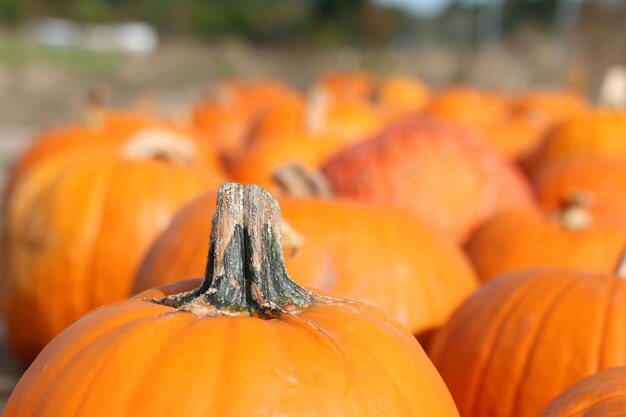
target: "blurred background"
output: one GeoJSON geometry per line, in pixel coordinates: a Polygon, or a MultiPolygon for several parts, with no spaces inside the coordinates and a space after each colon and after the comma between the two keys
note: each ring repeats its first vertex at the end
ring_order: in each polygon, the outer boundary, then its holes
{"type": "MultiPolygon", "coordinates": [[[[181,117],[217,81],[226,77],[252,80],[264,77],[277,78],[303,90],[319,72],[329,68],[349,71],[365,70],[375,74],[395,73],[419,78],[433,88],[460,83],[493,90],[520,91],[540,87],[570,88],[597,102],[605,74],[610,69],[626,63],[626,0],[199,0],[0,0],[0,166],[3,173],[14,158],[40,130],[80,119],[86,98],[92,91],[102,91],[111,104],[132,107],[145,100],[162,115],[181,117]]],[[[0,394],[10,392],[19,372],[0,344],[0,394]]]]}

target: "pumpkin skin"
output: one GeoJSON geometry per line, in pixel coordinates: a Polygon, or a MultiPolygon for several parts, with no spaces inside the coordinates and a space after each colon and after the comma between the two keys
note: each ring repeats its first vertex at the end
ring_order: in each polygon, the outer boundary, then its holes
{"type": "Polygon", "coordinates": [[[417,80],[410,77],[396,75],[394,76],[389,76],[381,80],[377,89],[377,98],[381,105],[396,116],[400,116],[416,112],[422,110],[427,104],[431,98],[431,94],[428,88],[417,80]]]}
{"type": "Polygon", "coordinates": [[[626,133],[626,112],[607,110],[597,110],[593,112],[588,112],[570,119],[554,129],[546,140],[526,162],[527,168],[531,173],[535,173],[543,167],[558,160],[572,157],[596,155],[622,159],[626,158],[626,142],[622,141],[626,133]]]}
{"type": "Polygon", "coordinates": [[[477,228],[465,245],[466,252],[470,258],[481,280],[486,281],[508,272],[533,267],[556,267],[595,271],[611,271],[617,263],[626,244],[626,229],[615,227],[609,224],[596,224],[592,221],[590,225],[579,227],[575,226],[571,227],[555,219],[536,211],[528,210],[512,210],[496,215],[477,228]]]}
{"type": "Polygon", "coordinates": [[[99,148],[101,152],[118,153],[124,146],[133,141],[155,138],[160,141],[181,142],[184,146],[193,148],[193,159],[191,164],[210,173],[215,177],[218,184],[227,178],[214,152],[204,144],[202,139],[192,130],[167,120],[158,119],[131,112],[127,113],[108,109],[101,109],[94,115],[96,119],[93,126],[73,126],[55,129],[44,133],[34,141],[33,145],[22,154],[10,170],[5,188],[5,200],[10,199],[13,190],[21,180],[38,164],[50,158],[62,154],[90,152],[95,148],[99,148]]]}
{"type": "Polygon", "coordinates": [[[128,296],[137,266],[153,238],[166,227],[175,211],[187,201],[199,194],[215,180],[192,169],[154,160],[132,160],[108,155],[95,150],[90,154],[75,156],[62,155],[38,164],[20,183],[6,209],[6,224],[2,237],[2,267],[1,282],[8,341],[21,363],[28,364],[52,338],[84,313],[97,306],[122,299],[128,296]]]}
{"type": "MultiPolygon", "coordinates": [[[[283,218],[303,240],[297,249],[286,249],[285,264],[299,284],[322,290],[332,295],[368,303],[385,311],[417,335],[420,341],[426,343],[433,330],[439,327],[453,311],[476,288],[476,278],[463,254],[450,244],[440,239],[409,214],[391,208],[373,207],[346,202],[310,198],[296,199],[284,197],[280,199],[283,218]]],[[[149,250],[139,270],[135,284],[135,292],[196,275],[203,270],[206,260],[207,234],[211,226],[207,214],[214,208],[214,193],[208,193],[185,206],[149,250]]]]}
{"type": "Polygon", "coordinates": [[[548,165],[538,173],[534,182],[540,207],[549,211],[558,209],[560,205],[574,194],[583,194],[587,196],[588,202],[587,209],[593,218],[604,223],[622,226],[626,226],[626,195],[622,192],[626,186],[626,166],[622,160],[613,158],[596,156],[583,156],[559,161],[548,165]]]}
{"type": "Polygon", "coordinates": [[[90,416],[139,415],[159,417],[182,415],[190,417],[221,416],[344,416],[451,417],[459,416],[447,389],[419,345],[410,334],[378,310],[360,303],[323,297],[294,284],[284,270],[280,244],[280,213],[274,200],[257,187],[244,188],[236,184],[227,184],[221,188],[205,281],[191,280],[144,292],[133,299],[106,306],[89,313],[51,342],[24,375],[7,403],[4,417],[90,416]]]}
{"type": "Polygon", "coordinates": [[[626,409],[626,366],[621,366],[602,371],[581,380],[569,388],[555,399],[540,413],[537,417],[618,417],[623,416],[626,409]]]}
{"type": "Polygon", "coordinates": [[[505,275],[484,285],[457,310],[449,321],[436,335],[430,346],[429,355],[449,388],[463,417],[533,417],[555,397],[570,385],[582,378],[609,367],[626,364],[626,280],[610,273],[586,273],[578,271],[531,269],[505,275]]]}
{"type": "Polygon", "coordinates": [[[418,215],[427,223],[444,235],[457,241],[463,241],[472,229],[482,221],[493,214],[508,208],[532,205],[532,197],[530,187],[518,171],[488,148],[467,131],[426,117],[416,117],[389,127],[375,138],[352,146],[338,153],[325,162],[322,169],[337,196],[364,201],[396,204],[418,215]]]}

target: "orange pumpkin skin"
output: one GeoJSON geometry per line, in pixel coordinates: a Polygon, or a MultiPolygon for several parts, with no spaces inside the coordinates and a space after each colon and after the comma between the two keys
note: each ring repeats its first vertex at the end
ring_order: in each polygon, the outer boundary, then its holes
{"type": "Polygon", "coordinates": [[[424,117],[418,117],[390,127],[375,138],[349,147],[330,158],[321,168],[338,196],[365,201],[391,203],[407,209],[421,217],[425,222],[449,237],[458,241],[464,240],[470,231],[481,221],[495,213],[508,208],[532,205],[531,189],[520,173],[511,165],[501,159],[467,131],[424,117]]]}
{"type": "Polygon", "coordinates": [[[8,340],[14,352],[23,363],[29,364],[49,340],[87,311],[100,305],[125,298],[129,293],[137,266],[153,238],[166,227],[172,215],[181,205],[214,183],[190,169],[156,161],[123,160],[94,151],[94,153],[73,158],[60,156],[41,163],[20,183],[6,209],[6,224],[2,238],[2,268],[1,281],[8,340]]]}
{"type": "Polygon", "coordinates": [[[217,184],[225,180],[226,176],[214,152],[204,144],[202,139],[192,130],[167,120],[158,119],[135,113],[127,113],[111,110],[99,110],[97,115],[98,121],[95,126],[91,127],[74,126],[56,129],[46,132],[36,139],[32,146],[17,160],[9,173],[5,190],[5,200],[10,199],[13,190],[22,179],[39,163],[60,154],[90,152],[95,148],[99,148],[103,152],[118,153],[123,146],[135,140],[143,140],[154,138],[180,143],[188,148],[193,149],[193,165],[210,173],[216,178],[217,184]]]}
{"type": "Polygon", "coordinates": [[[381,105],[387,109],[393,114],[398,116],[408,114],[422,110],[427,104],[431,98],[431,94],[428,88],[417,80],[410,77],[398,76],[388,76],[381,81],[377,90],[377,97],[381,105]]]}
{"type": "Polygon", "coordinates": [[[621,366],[602,371],[581,380],[569,388],[555,399],[540,413],[537,417],[618,417],[623,416],[626,409],[626,366],[621,366]]]}
{"type": "Polygon", "coordinates": [[[626,226],[626,195],[622,192],[626,186],[626,166],[622,160],[614,158],[595,156],[583,156],[559,161],[548,165],[538,173],[534,182],[539,205],[544,209],[549,211],[558,209],[567,199],[576,194],[582,194],[588,197],[588,210],[593,217],[599,221],[615,225],[626,226]]]}
{"type": "Polygon", "coordinates": [[[595,155],[612,157],[622,159],[626,158],[626,143],[623,139],[626,134],[626,112],[622,112],[610,110],[596,110],[572,118],[557,127],[546,140],[528,160],[527,165],[529,171],[534,174],[543,167],[555,161],[571,157],[595,155]]]}
{"type": "Polygon", "coordinates": [[[513,112],[517,115],[523,115],[534,125],[541,128],[543,132],[558,124],[563,122],[570,118],[583,114],[588,110],[588,104],[584,98],[575,92],[567,91],[560,91],[538,90],[526,93],[517,98],[513,104],[513,112]]]}
{"type": "Polygon", "coordinates": [[[361,71],[345,72],[333,70],[328,70],[319,76],[315,84],[325,89],[330,95],[333,100],[348,101],[359,101],[363,102],[368,101],[374,91],[374,81],[368,72],[361,71]]]}
{"type": "Polygon", "coordinates": [[[594,224],[579,229],[566,227],[558,221],[535,211],[527,210],[511,210],[496,215],[477,228],[465,245],[466,252],[471,260],[481,280],[486,281],[508,272],[533,267],[556,267],[595,271],[611,271],[617,263],[626,244],[626,229],[614,227],[610,225],[594,224]]]}
{"type": "Polygon", "coordinates": [[[301,134],[288,137],[277,137],[273,140],[256,143],[249,148],[232,166],[230,170],[231,175],[236,181],[246,184],[256,184],[269,189],[273,184],[272,173],[282,166],[295,163],[312,168],[316,168],[330,156],[343,147],[335,138],[325,135],[313,135],[301,134]]]}
{"type": "MultiPolygon", "coordinates": [[[[132,299],[103,307],[89,313],[53,340],[27,371],[11,396],[4,412],[4,417],[105,416],[203,417],[208,416],[333,416],[456,417],[458,413],[444,384],[413,336],[375,308],[356,302],[323,297],[295,285],[286,275],[280,254],[280,213],[275,209],[268,210],[263,197],[253,190],[258,216],[247,205],[241,224],[237,218],[242,210],[227,203],[216,220],[205,281],[190,280],[147,291],[132,299]],[[243,236],[248,253],[251,258],[246,258],[238,236],[243,236]],[[262,259],[262,270],[252,259],[262,259]],[[229,268],[240,264],[245,272],[229,268]],[[222,215],[229,209],[235,218],[222,215]]],[[[239,201],[238,189],[226,185],[230,201],[239,201]]]]}
{"type": "MultiPolygon", "coordinates": [[[[315,199],[301,199],[281,198],[282,216],[303,240],[298,249],[285,249],[285,264],[299,284],[319,289],[336,296],[365,302],[385,311],[426,342],[431,331],[439,327],[453,311],[476,288],[476,278],[463,254],[454,247],[438,238],[411,216],[401,211],[383,207],[373,207],[346,202],[315,199]]],[[[211,225],[206,213],[211,213],[215,205],[214,193],[207,193],[184,207],[149,250],[139,270],[135,284],[135,292],[196,275],[203,270],[206,259],[207,235],[211,225]]]]}
{"type": "Polygon", "coordinates": [[[533,417],[555,397],[576,381],[599,370],[626,363],[626,281],[610,273],[596,274],[562,270],[530,269],[505,275],[484,285],[457,310],[449,321],[435,336],[428,353],[450,390],[462,417],[533,417]]]}

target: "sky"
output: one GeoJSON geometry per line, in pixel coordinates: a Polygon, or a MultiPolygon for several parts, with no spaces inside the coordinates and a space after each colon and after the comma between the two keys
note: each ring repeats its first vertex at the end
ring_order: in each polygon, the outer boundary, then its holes
{"type": "MultiPolygon", "coordinates": [[[[374,0],[380,4],[398,6],[406,9],[412,12],[424,15],[435,15],[443,9],[454,0],[374,0]]],[[[473,4],[488,3],[495,0],[463,0],[464,3],[475,3],[473,4]]]]}

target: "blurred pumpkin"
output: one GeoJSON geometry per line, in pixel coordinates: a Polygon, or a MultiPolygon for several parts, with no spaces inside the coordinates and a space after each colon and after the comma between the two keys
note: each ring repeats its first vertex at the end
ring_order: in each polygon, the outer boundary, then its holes
{"type": "MultiPolygon", "coordinates": [[[[295,198],[280,197],[283,219],[288,226],[292,243],[285,251],[287,268],[298,283],[325,291],[335,296],[366,302],[387,312],[426,342],[431,331],[443,323],[452,312],[475,288],[476,280],[467,260],[457,248],[439,238],[409,214],[396,209],[314,198],[295,198]]],[[[215,204],[214,193],[208,193],[185,206],[149,250],[139,270],[135,284],[135,292],[159,285],[194,276],[203,270],[207,245],[206,236],[212,225],[207,215],[215,204]]]]}
{"type": "Polygon", "coordinates": [[[608,273],[590,273],[550,269],[531,269],[507,274],[486,284],[465,302],[435,336],[428,353],[450,390],[462,417],[534,417],[556,396],[579,379],[609,367],[626,364],[626,282],[623,268],[619,268],[619,275],[608,273]]]}
{"type": "Polygon", "coordinates": [[[21,379],[6,406],[4,417],[101,416],[247,416],[365,416],[369,415],[401,417],[418,416],[458,417],[458,413],[446,387],[419,345],[409,333],[378,310],[358,302],[328,298],[306,290],[289,279],[282,259],[280,233],[280,212],[274,199],[257,187],[244,188],[237,184],[226,184],[220,190],[204,281],[192,280],[145,292],[132,299],[103,307],[86,315],[49,344],[21,379]]]}
{"type": "Polygon", "coordinates": [[[314,86],[320,87],[326,90],[329,94],[332,100],[347,101],[359,101],[366,102],[370,100],[374,93],[375,83],[373,77],[368,73],[364,71],[349,71],[327,70],[314,80],[314,86]]]}
{"type": "Polygon", "coordinates": [[[424,222],[444,235],[457,241],[463,241],[473,228],[486,218],[500,211],[510,208],[532,205],[531,189],[520,173],[511,165],[502,159],[466,130],[426,117],[414,117],[389,127],[373,139],[352,146],[338,153],[325,162],[322,168],[336,196],[364,201],[390,203],[409,210],[422,218],[424,222]]]}
{"type": "Polygon", "coordinates": [[[98,148],[78,154],[64,153],[40,162],[20,181],[6,207],[6,221],[2,236],[0,284],[9,343],[19,359],[26,364],[33,360],[48,341],[87,311],[100,305],[125,298],[129,293],[137,266],[154,237],[167,226],[174,212],[186,202],[207,188],[217,186],[216,179],[202,170],[185,165],[185,154],[177,156],[172,148],[162,148],[155,142],[138,141],[126,143],[118,154],[102,152],[98,148]]]}
{"type": "Polygon", "coordinates": [[[573,195],[564,205],[550,215],[530,210],[512,210],[496,215],[477,228],[466,244],[466,251],[481,279],[485,281],[507,272],[534,267],[557,267],[591,271],[611,271],[618,260],[623,249],[626,245],[626,228],[596,221],[587,209],[587,201],[584,195],[573,195]]]}
{"type": "Polygon", "coordinates": [[[431,94],[428,88],[416,79],[410,77],[395,75],[384,77],[380,82],[376,90],[378,101],[382,106],[393,114],[399,116],[414,113],[423,109],[427,104],[431,98],[431,94]]]}
{"type": "Polygon", "coordinates": [[[154,142],[159,144],[159,148],[175,148],[173,155],[180,155],[183,148],[187,164],[206,171],[215,177],[217,184],[226,179],[226,175],[223,170],[214,151],[205,145],[196,132],[171,121],[137,113],[105,109],[98,109],[88,115],[90,119],[85,126],[77,125],[43,132],[32,144],[14,163],[9,173],[4,193],[6,201],[10,200],[14,187],[38,164],[57,155],[75,153],[79,155],[86,151],[92,151],[97,148],[101,152],[116,153],[128,143],[154,142]]]}
{"type": "Polygon", "coordinates": [[[529,157],[525,164],[529,172],[535,173],[549,164],[559,160],[574,157],[597,155],[626,160],[626,143],[623,139],[626,135],[626,112],[610,110],[597,110],[585,113],[570,119],[555,128],[539,148],[529,157]]]}
{"type": "Polygon", "coordinates": [[[574,195],[585,195],[587,200],[587,209],[593,218],[605,223],[609,223],[613,225],[626,226],[626,195],[623,191],[626,186],[626,164],[622,159],[592,155],[565,159],[548,165],[537,173],[535,183],[539,205],[546,210],[555,210],[574,195]]]}
{"type": "Polygon", "coordinates": [[[623,417],[626,409],[626,366],[619,366],[602,371],[585,378],[570,387],[550,403],[537,417],[623,417]]]}

